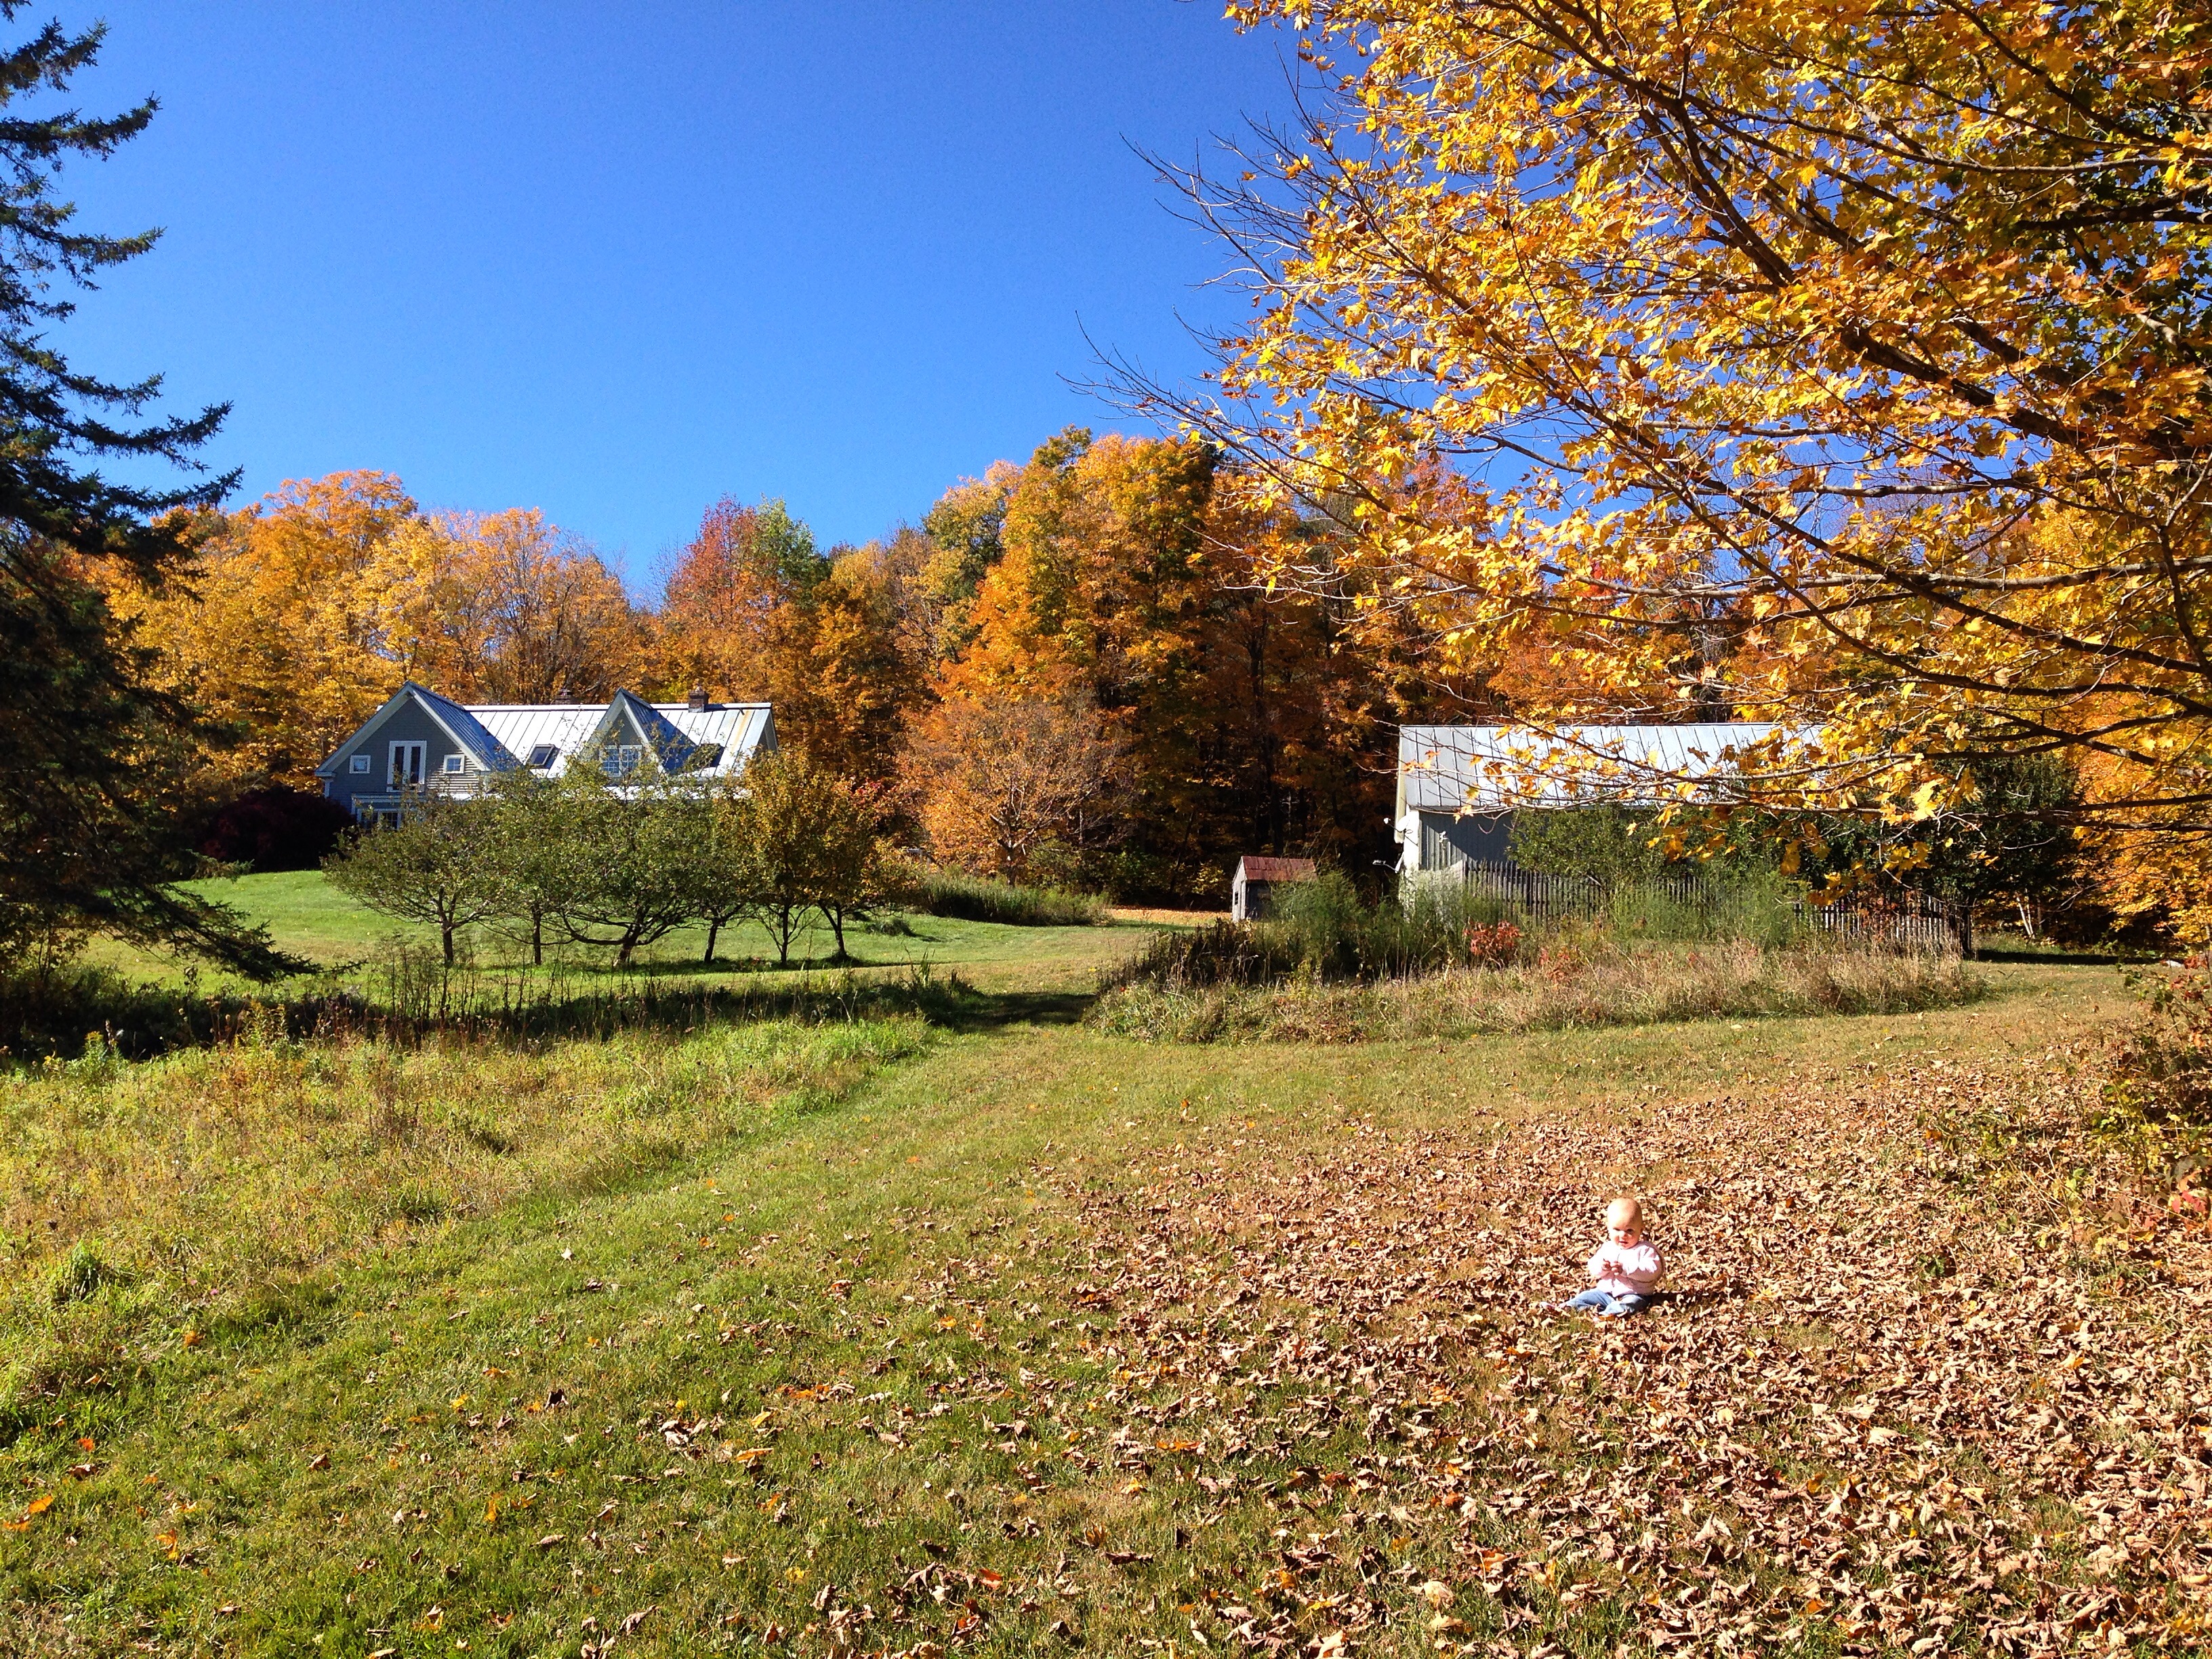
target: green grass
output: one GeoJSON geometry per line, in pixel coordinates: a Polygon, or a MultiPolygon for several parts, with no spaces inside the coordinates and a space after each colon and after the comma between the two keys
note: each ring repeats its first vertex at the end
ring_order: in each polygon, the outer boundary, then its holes
{"type": "MultiPolygon", "coordinates": [[[[1099,969],[1128,954],[1152,929],[1145,923],[1030,927],[886,911],[872,922],[848,926],[848,950],[859,969],[900,972],[924,963],[987,988],[1017,986],[1035,990],[1088,989],[1099,969]]],[[[185,890],[231,906],[252,921],[266,925],[278,945],[325,967],[368,962],[398,940],[435,946],[435,930],[372,912],[331,887],[319,871],[269,874],[183,884],[185,890]]],[[[634,972],[617,974],[607,952],[556,942],[552,952],[557,971],[566,978],[614,982],[680,977],[714,982],[775,972],[775,952],[765,929],[750,923],[722,930],[714,965],[703,964],[704,929],[684,928],[641,950],[634,972]]],[[[185,964],[112,942],[102,942],[89,959],[162,984],[179,985],[190,970],[185,964]]],[[[499,929],[474,928],[463,936],[468,952],[481,966],[526,969],[526,945],[499,929]]],[[[793,966],[801,970],[829,963],[835,945],[826,927],[815,927],[794,947],[793,966]]]]}
{"type": "MultiPolygon", "coordinates": [[[[1356,1421],[1239,1458],[1176,1450],[1170,1404],[1224,1385],[1155,1369],[1112,1311],[1115,1280],[1153,1250],[1143,1191],[1187,1148],[1218,1146],[1231,1196],[1302,1168],[1341,1171],[1356,1138],[1431,1136],[1478,1147],[1514,1127],[1601,1121],[1725,1090],[1772,1100],[1856,1076],[2031,1055],[2110,1023],[2119,998],[2109,969],[2004,965],[1980,1006],[1858,1018],[1783,1018],[1364,1044],[1157,1048],[1083,1029],[1050,994],[1091,971],[1078,944],[1116,930],[1019,930],[1020,945],[945,927],[967,972],[996,975],[1003,1019],[932,1031],[910,1022],[763,1025],[583,1044],[274,1045],[32,1071],[0,1085],[9,1436],[0,1453],[0,1654],[541,1655],[615,1638],[613,1654],[1066,1651],[1189,1652],[1195,1623],[1241,1595],[1312,1645],[1354,1600],[1382,1610],[1356,1651],[1432,1653],[1423,1580],[1446,1577],[1485,1632],[1449,1510],[1391,1510],[1404,1443],[1371,1444],[1356,1421]],[[1310,1532],[1334,1565],[1285,1565],[1310,1532]],[[1140,1455],[1112,1437],[1134,1421],[1140,1455]]],[[[355,939],[311,878],[268,877],[248,889],[283,937],[355,939]]],[[[1520,1638],[1609,1654],[1606,1608],[1549,1602],[1520,1638]]],[[[1253,1358],[1250,1408],[1282,1419],[1312,1382],[1262,1379],[1253,1358]]],[[[1301,1332],[1334,1331],[1273,1291],[1252,1315],[1301,1332]]]]}

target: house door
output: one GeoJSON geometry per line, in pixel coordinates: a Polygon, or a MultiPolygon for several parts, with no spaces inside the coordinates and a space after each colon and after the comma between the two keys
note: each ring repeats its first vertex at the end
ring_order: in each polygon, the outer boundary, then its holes
{"type": "Polygon", "coordinates": [[[428,744],[422,741],[401,741],[390,744],[389,786],[393,788],[420,787],[424,781],[428,744]]]}

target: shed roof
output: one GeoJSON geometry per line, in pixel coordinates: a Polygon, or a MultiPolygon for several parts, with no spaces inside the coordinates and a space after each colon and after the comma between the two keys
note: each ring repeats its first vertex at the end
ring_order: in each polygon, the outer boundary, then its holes
{"type": "Polygon", "coordinates": [[[1239,860],[1239,874],[1247,881],[1296,881],[1313,878],[1316,872],[1316,864],[1312,859],[1259,855],[1245,855],[1239,860]]]}
{"type": "Polygon", "coordinates": [[[1734,771],[1747,751],[1785,728],[1765,723],[1729,722],[1657,726],[1574,726],[1547,731],[1511,726],[1407,726],[1401,728],[1399,762],[1404,811],[1497,811],[1600,801],[1647,805],[1680,798],[1683,781],[1708,784],[1734,771]]]}

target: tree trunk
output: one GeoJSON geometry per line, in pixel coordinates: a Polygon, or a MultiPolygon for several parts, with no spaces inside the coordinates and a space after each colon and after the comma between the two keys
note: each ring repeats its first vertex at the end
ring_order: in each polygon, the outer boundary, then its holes
{"type": "Polygon", "coordinates": [[[455,924],[450,921],[441,921],[441,944],[444,965],[450,969],[455,963],[455,924]]]}
{"type": "Polygon", "coordinates": [[[708,929],[702,962],[710,965],[714,960],[720,927],[722,924],[722,919],[718,915],[708,917],[708,929]]]}
{"type": "Polygon", "coordinates": [[[779,952],[779,968],[789,966],[789,945],[793,929],[793,907],[787,905],[779,908],[777,914],[777,939],[779,952]]]}
{"type": "Polygon", "coordinates": [[[842,906],[824,907],[824,914],[830,921],[836,945],[836,954],[838,960],[845,960],[847,954],[843,932],[843,911],[842,906]]]}
{"type": "Polygon", "coordinates": [[[543,911],[534,906],[531,910],[532,966],[543,966],[543,911]]]}

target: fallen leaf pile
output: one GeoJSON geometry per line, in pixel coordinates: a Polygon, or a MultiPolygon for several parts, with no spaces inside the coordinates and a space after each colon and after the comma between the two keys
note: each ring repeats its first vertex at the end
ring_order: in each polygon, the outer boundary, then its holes
{"type": "Polygon", "coordinates": [[[1190,1478],[1219,1505],[1271,1504],[1280,1567],[1193,1601],[1194,1638],[1273,1651],[1353,1651],[1372,1627],[1418,1618],[1441,1651],[1522,1651],[1572,1638],[1687,1652],[1808,1646],[1848,1652],[2203,1650],[2212,1640],[2212,1312],[2184,1287],[2202,1279],[2202,1244],[2176,1237],[2163,1267],[2149,1249],[2130,1281],[2094,1277],[2014,1214],[1979,1206],[1928,1114],[1967,1105],[1991,1121],[2066,1117],[2073,1085],[2030,1066],[2003,1073],[1935,1066],[1764,1098],[1650,1103],[1588,1126],[1550,1121],[1457,1138],[1351,1127],[1334,1159],[1269,1163],[1223,1137],[1165,1159],[1146,1187],[1081,1188],[1091,1244],[1082,1299],[1111,1314],[1097,1352],[1113,1367],[1097,1436],[1079,1450],[1133,1481],[1190,1478]],[[1595,1322],[1552,1305],[1583,1287],[1607,1197],[1640,1191],[1668,1265],[1664,1297],[1642,1316],[1595,1322]]]}

